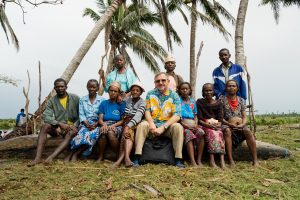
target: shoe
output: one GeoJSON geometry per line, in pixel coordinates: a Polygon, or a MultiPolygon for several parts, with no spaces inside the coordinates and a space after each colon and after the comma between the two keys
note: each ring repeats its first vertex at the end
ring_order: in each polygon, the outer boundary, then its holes
{"type": "Polygon", "coordinates": [[[134,159],[133,162],[132,168],[133,167],[139,167],[140,166],[139,161],[138,159],[134,159]]]}
{"type": "Polygon", "coordinates": [[[185,168],[185,165],[180,161],[176,161],[175,166],[179,168],[185,168]]]}

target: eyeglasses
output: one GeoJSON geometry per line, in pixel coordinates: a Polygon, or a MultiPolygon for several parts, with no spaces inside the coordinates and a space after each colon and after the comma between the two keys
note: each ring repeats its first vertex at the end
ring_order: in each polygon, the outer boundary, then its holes
{"type": "Polygon", "coordinates": [[[160,83],[160,82],[164,83],[168,80],[166,79],[161,79],[153,81],[156,83],[160,83]]]}

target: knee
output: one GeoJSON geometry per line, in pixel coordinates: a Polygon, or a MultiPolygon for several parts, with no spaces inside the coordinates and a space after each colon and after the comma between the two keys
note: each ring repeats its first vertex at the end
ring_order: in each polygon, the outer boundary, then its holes
{"type": "Polygon", "coordinates": [[[244,128],[243,133],[246,138],[246,139],[250,139],[254,138],[252,133],[251,130],[247,129],[245,129],[244,128]]]}
{"type": "Polygon", "coordinates": [[[147,121],[143,121],[139,123],[137,127],[137,128],[141,129],[142,127],[142,129],[147,128],[149,127],[149,123],[147,121]]]}
{"type": "Polygon", "coordinates": [[[231,137],[232,133],[230,128],[226,128],[223,132],[224,137],[227,138],[231,137]]]}
{"type": "Polygon", "coordinates": [[[46,133],[50,131],[52,127],[52,125],[48,123],[44,123],[41,128],[40,132],[41,134],[46,133]]]}
{"type": "Polygon", "coordinates": [[[117,138],[115,136],[115,132],[113,131],[108,131],[107,135],[110,140],[113,139],[117,138]]]}
{"type": "Polygon", "coordinates": [[[171,131],[175,134],[182,134],[183,132],[183,128],[181,124],[179,123],[175,123],[170,126],[171,131]]]}

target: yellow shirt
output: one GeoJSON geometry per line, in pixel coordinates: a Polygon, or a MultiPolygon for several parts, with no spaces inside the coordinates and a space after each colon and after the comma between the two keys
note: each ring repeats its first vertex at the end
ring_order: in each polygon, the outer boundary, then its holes
{"type": "MultiPolygon", "coordinates": [[[[59,98],[59,101],[65,110],[66,110],[67,106],[67,104],[68,96],[61,98],[59,98]]],[[[72,125],[73,123],[73,122],[69,120],[68,119],[67,124],[72,125]]]]}

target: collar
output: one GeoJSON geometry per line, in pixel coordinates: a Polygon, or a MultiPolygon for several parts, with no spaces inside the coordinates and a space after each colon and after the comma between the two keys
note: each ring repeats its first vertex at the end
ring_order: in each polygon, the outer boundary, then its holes
{"type": "Polygon", "coordinates": [[[166,96],[170,95],[170,89],[168,89],[165,93],[161,93],[159,89],[155,88],[156,92],[160,95],[162,95],[166,96]]]}
{"type": "Polygon", "coordinates": [[[229,69],[232,65],[234,63],[230,62],[229,62],[228,66],[226,66],[223,64],[221,64],[221,68],[229,69]]]}

